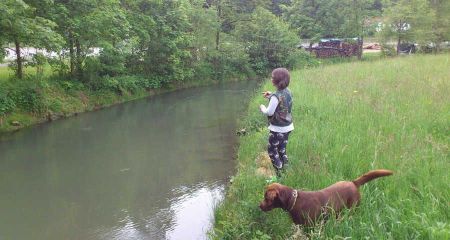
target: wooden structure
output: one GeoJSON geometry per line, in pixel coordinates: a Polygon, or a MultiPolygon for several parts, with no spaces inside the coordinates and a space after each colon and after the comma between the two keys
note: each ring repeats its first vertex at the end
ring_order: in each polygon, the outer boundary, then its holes
{"type": "Polygon", "coordinates": [[[313,47],[306,47],[305,50],[309,51],[315,54],[319,58],[341,57],[345,57],[358,56],[362,48],[362,41],[357,38],[353,39],[321,39],[318,45],[313,47]]]}

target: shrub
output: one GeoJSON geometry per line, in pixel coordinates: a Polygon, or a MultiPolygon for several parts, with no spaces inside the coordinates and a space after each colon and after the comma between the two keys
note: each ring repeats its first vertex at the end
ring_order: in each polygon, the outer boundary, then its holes
{"type": "Polygon", "coordinates": [[[83,78],[84,82],[88,82],[89,83],[97,81],[99,78],[99,72],[103,71],[102,70],[102,65],[100,61],[97,57],[87,57],[85,61],[84,67],[83,78]]]}
{"type": "Polygon", "coordinates": [[[269,11],[262,8],[257,8],[252,15],[252,24],[243,23],[237,24],[234,34],[239,37],[240,41],[246,44],[245,49],[250,57],[254,70],[261,74],[264,74],[273,69],[279,67],[290,67],[288,65],[287,59],[291,52],[295,50],[299,40],[295,33],[289,29],[289,25],[278,18],[269,11]]]}
{"type": "Polygon", "coordinates": [[[54,58],[48,58],[47,60],[53,71],[54,72],[60,77],[62,77],[66,76],[69,71],[69,67],[65,62],[65,61],[60,59],[54,58]]]}
{"type": "Polygon", "coordinates": [[[31,61],[28,62],[24,65],[26,66],[35,67],[36,71],[36,77],[38,78],[42,78],[44,73],[44,67],[48,61],[44,54],[40,53],[37,53],[32,56],[31,61]]]}
{"type": "Polygon", "coordinates": [[[11,98],[14,102],[17,107],[22,110],[33,113],[42,113],[45,111],[46,107],[43,94],[42,88],[45,87],[41,82],[34,81],[30,79],[21,79],[23,80],[18,80],[17,84],[12,87],[10,92],[11,98]]]}
{"type": "Polygon", "coordinates": [[[146,89],[152,89],[161,88],[162,84],[163,81],[162,81],[161,77],[157,76],[147,77],[139,76],[134,76],[138,79],[137,80],[136,84],[141,88],[146,89]]]}
{"type": "Polygon", "coordinates": [[[100,76],[117,76],[122,74],[125,73],[126,69],[124,64],[125,62],[125,55],[118,49],[110,45],[106,45],[100,52],[100,56],[98,58],[101,65],[100,76]]]}
{"type": "Polygon", "coordinates": [[[382,44],[381,53],[382,56],[387,57],[395,56],[397,55],[395,47],[391,45],[386,44],[382,44]]]}
{"type": "Polygon", "coordinates": [[[128,92],[132,93],[136,93],[140,89],[145,89],[160,88],[163,82],[161,78],[157,76],[150,78],[146,78],[141,76],[135,75],[125,76],[112,77],[108,76],[100,78],[90,82],[89,85],[93,91],[99,91],[104,90],[111,91],[117,94],[122,95],[128,92]]]}
{"type": "Polygon", "coordinates": [[[77,81],[72,81],[65,80],[61,81],[58,81],[59,86],[67,92],[70,93],[74,91],[76,91],[83,90],[84,86],[83,84],[77,81]]]}
{"type": "Polygon", "coordinates": [[[9,89],[5,86],[1,86],[0,84],[0,117],[12,112],[16,106],[10,95],[9,93],[9,89]]]}
{"type": "Polygon", "coordinates": [[[293,50],[295,51],[290,52],[287,58],[286,63],[286,67],[289,68],[309,68],[319,66],[320,62],[317,58],[313,56],[308,52],[304,50],[300,49],[293,50]]]}

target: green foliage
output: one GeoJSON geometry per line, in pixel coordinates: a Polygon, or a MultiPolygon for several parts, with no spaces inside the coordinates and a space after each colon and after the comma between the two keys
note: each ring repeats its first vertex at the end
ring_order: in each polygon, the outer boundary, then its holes
{"type": "Polygon", "coordinates": [[[11,98],[14,102],[17,108],[21,109],[20,110],[36,114],[39,114],[44,112],[46,108],[43,92],[43,87],[46,87],[41,85],[41,82],[38,82],[31,79],[24,79],[13,85],[10,90],[11,98]]]}
{"type": "Polygon", "coordinates": [[[220,51],[210,51],[203,62],[201,66],[208,69],[210,76],[217,80],[224,80],[228,78],[233,77],[237,78],[250,74],[252,71],[249,61],[250,60],[248,55],[245,51],[241,43],[237,42],[231,37],[226,37],[221,44],[220,51]]]}
{"type": "MultiPolygon", "coordinates": [[[[0,43],[14,43],[16,47],[22,47],[28,45],[36,47],[51,49],[59,49],[63,41],[62,37],[53,30],[57,25],[46,16],[41,16],[37,10],[33,5],[35,1],[27,1],[5,0],[0,3],[0,43]]],[[[23,74],[22,64],[23,60],[21,57],[16,57],[16,68],[15,69],[17,77],[22,78],[23,74]]],[[[52,3],[45,1],[46,7],[50,8],[52,3]]]]}
{"type": "MultiPolygon", "coordinates": [[[[380,35],[380,40],[384,43],[394,40],[397,44],[397,54],[399,53],[398,49],[401,44],[407,42],[426,44],[430,42],[434,42],[435,38],[433,26],[433,21],[435,13],[427,0],[415,0],[411,1],[407,0],[403,0],[399,1],[387,1],[386,8],[384,12],[385,25],[380,35]]],[[[445,20],[445,18],[441,20],[445,20]]]]}
{"type": "Polygon", "coordinates": [[[299,40],[289,29],[289,26],[271,13],[265,9],[259,8],[253,13],[251,23],[241,24],[237,25],[233,34],[241,41],[245,43],[245,49],[249,55],[252,66],[255,71],[261,74],[265,73],[270,69],[281,67],[292,67],[291,63],[287,61],[291,52],[295,50],[299,40]]]}
{"type": "Polygon", "coordinates": [[[68,67],[66,63],[63,59],[53,58],[48,58],[47,61],[51,68],[52,68],[53,72],[55,72],[59,78],[63,78],[66,77],[69,70],[69,65],[68,67]]]}
{"type": "Polygon", "coordinates": [[[296,49],[289,53],[289,54],[287,58],[287,66],[290,66],[296,69],[306,68],[310,68],[319,66],[320,62],[319,60],[308,52],[302,49],[296,49]]]}
{"type": "Polygon", "coordinates": [[[44,71],[44,67],[47,63],[47,58],[41,53],[37,53],[33,55],[31,61],[27,62],[26,66],[34,67],[36,70],[36,77],[40,79],[41,78],[43,77],[44,71]]]}
{"type": "MultiPolygon", "coordinates": [[[[3,62],[6,55],[6,51],[4,49],[0,48],[0,63],[1,63],[3,62]]],[[[2,42],[0,38],[0,47],[2,44],[2,42]]]]}
{"type": "Polygon", "coordinates": [[[294,0],[291,5],[287,7],[283,17],[292,27],[302,39],[310,39],[311,42],[317,42],[322,38],[338,37],[345,38],[363,37],[369,35],[371,31],[373,36],[373,25],[370,24],[370,19],[381,15],[380,9],[374,8],[374,0],[320,0],[316,1],[298,0],[294,0]]]}
{"type": "Polygon", "coordinates": [[[101,68],[99,74],[101,76],[117,76],[125,73],[126,71],[125,64],[124,66],[125,60],[125,54],[122,53],[119,49],[115,48],[111,45],[106,45],[100,52],[99,60],[101,65],[101,68]]]}
{"type": "Polygon", "coordinates": [[[15,108],[16,106],[13,100],[10,95],[9,88],[6,84],[1,84],[0,87],[0,117],[12,112],[15,108]]]}
{"type": "Polygon", "coordinates": [[[97,78],[89,83],[92,90],[97,91],[106,90],[111,91],[117,94],[122,95],[129,93],[133,94],[143,89],[150,89],[157,88],[161,87],[162,80],[156,77],[154,78],[147,78],[140,76],[120,76],[116,77],[104,76],[106,77],[97,78]]]}
{"type": "Polygon", "coordinates": [[[85,62],[84,66],[83,77],[83,82],[87,82],[88,83],[96,81],[100,76],[99,74],[102,70],[102,65],[99,58],[95,57],[86,57],[84,61],[85,62]]]}
{"type": "Polygon", "coordinates": [[[391,57],[396,55],[396,49],[392,46],[387,44],[383,44],[382,47],[381,51],[381,55],[385,57],[391,57]]]}

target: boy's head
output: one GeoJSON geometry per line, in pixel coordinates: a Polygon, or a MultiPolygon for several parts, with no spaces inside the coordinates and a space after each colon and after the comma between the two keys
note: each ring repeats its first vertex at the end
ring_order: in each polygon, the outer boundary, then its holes
{"type": "Polygon", "coordinates": [[[284,88],[288,87],[290,80],[290,76],[289,71],[285,68],[277,68],[272,71],[272,82],[275,87],[279,90],[286,89],[284,88]]]}

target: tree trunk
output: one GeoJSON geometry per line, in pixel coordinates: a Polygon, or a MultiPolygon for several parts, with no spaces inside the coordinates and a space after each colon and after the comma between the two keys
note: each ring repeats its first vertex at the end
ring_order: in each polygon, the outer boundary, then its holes
{"type": "Polygon", "coordinates": [[[76,53],[76,69],[77,79],[81,81],[83,80],[82,63],[82,52],[80,43],[78,39],[75,39],[76,53]]]}
{"type": "Polygon", "coordinates": [[[217,9],[218,19],[219,20],[217,20],[219,24],[218,23],[218,28],[216,34],[216,50],[219,50],[220,39],[221,23],[221,2],[220,0],[216,3],[218,3],[217,9]]]}
{"type": "Polygon", "coordinates": [[[363,39],[362,35],[359,39],[358,37],[358,60],[361,60],[362,58],[363,50],[362,46],[363,48],[363,39]]]}
{"type": "Polygon", "coordinates": [[[16,76],[20,79],[24,78],[23,77],[23,63],[21,55],[20,43],[17,37],[16,37],[14,41],[15,43],[16,61],[17,65],[16,76]]]}
{"type": "Polygon", "coordinates": [[[73,40],[72,33],[69,33],[69,43],[70,61],[70,74],[73,78],[75,75],[75,62],[74,45],[73,40]]]}
{"type": "Polygon", "coordinates": [[[398,37],[397,43],[397,47],[396,51],[397,55],[398,56],[400,52],[401,34],[399,33],[401,33],[401,29],[403,26],[402,21],[400,21],[400,22],[397,26],[397,35],[398,33],[397,37],[398,37]]]}

